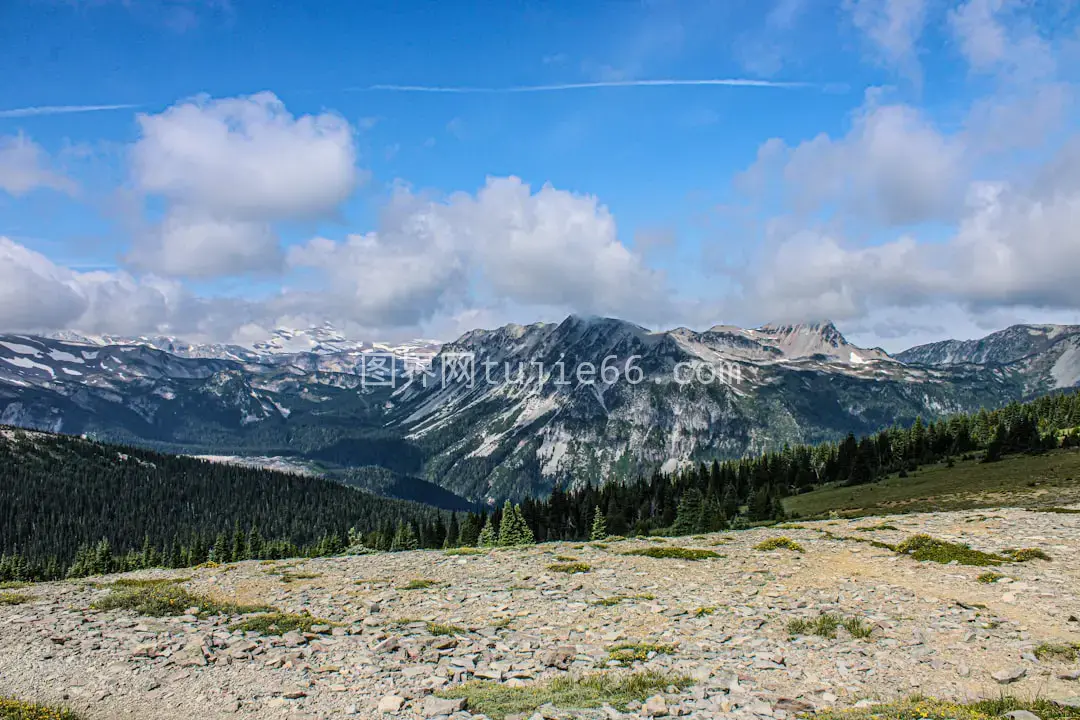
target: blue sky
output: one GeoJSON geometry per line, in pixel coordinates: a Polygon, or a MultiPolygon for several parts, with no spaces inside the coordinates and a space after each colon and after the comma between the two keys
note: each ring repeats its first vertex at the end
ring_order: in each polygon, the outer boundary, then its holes
{"type": "Polygon", "coordinates": [[[841,0],[439,3],[383,2],[265,3],[248,0],[13,0],[0,7],[0,270],[0,320],[7,329],[59,329],[245,339],[277,324],[331,321],[359,334],[452,336],[473,326],[556,319],[569,312],[617,315],[655,327],[831,318],[857,339],[894,348],[947,335],[974,336],[1015,321],[1076,321],[1080,299],[1070,280],[1080,268],[1074,93],[1077,38],[1075,3],[1033,0],[841,0]],[[751,81],[748,85],[676,84],[701,80],[751,81]]]}

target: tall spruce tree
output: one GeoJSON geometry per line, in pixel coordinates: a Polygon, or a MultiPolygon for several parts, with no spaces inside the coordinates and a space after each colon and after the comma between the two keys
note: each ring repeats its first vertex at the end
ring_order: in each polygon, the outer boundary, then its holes
{"type": "Polygon", "coordinates": [[[600,506],[596,505],[594,509],[592,524],[590,532],[590,539],[594,541],[601,540],[607,537],[607,524],[605,516],[601,510],[600,506]]]}
{"type": "Polygon", "coordinates": [[[519,505],[512,505],[508,499],[504,504],[498,537],[498,545],[503,546],[520,546],[533,544],[535,540],[532,531],[525,520],[519,505]]]}
{"type": "Polygon", "coordinates": [[[494,547],[498,541],[497,529],[493,525],[493,516],[488,516],[477,538],[477,545],[483,547],[494,547]]]}

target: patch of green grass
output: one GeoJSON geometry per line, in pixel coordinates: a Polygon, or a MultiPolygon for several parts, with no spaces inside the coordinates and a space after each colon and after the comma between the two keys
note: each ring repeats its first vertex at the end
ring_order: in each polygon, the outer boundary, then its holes
{"type": "Polygon", "coordinates": [[[590,546],[597,549],[606,550],[610,547],[608,544],[600,542],[594,542],[590,544],[590,546]]]}
{"type": "Polygon", "coordinates": [[[873,626],[859,618],[855,617],[843,618],[837,615],[829,613],[825,613],[812,619],[796,618],[787,623],[787,632],[791,635],[814,635],[826,638],[833,639],[837,637],[837,630],[843,627],[853,639],[866,639],[872,636],[873,626]]]}
{"type": "Polygon", "coordinates": [[[717,611],[718,607],[716,606],[704,606],[693,609],[692,613],[695,617],[699,618],[711,615],[717,611]]]}
{"type": "Polygon", "coordinates": [[[1051,557],[1046,553],[1040,549],[1036,548],[1025,548],[1014,550],[1008,550],[1004,552],[1012,562],[1025,562],[1036,559],[1050,561],[1051,557]]]}
{"type": "Polygon", "coordinates": [[[856,617],[848,617],[841,624],[853,638],[860,639],[865,639],[871,637],[873,630],[873,626],[856,617]]]}
{"type": "Polygon", "coordinates": [[[787,632],[791,635],[815,635],[828,638],[835,638],[837,629],[841,623],[839,616],[828,614],[823,614],[812,620],[798,618],[790,620],[787,625],[787,632]]]}
{"type": "Polygon", "coordinates": [[[1080,718],[1080,709],[1059,705],[1045,698],[1026,700],[1005,696],[965,704],[961,704],[916,696],[912,698],[892,703],[869,706],[870,707],[820,711],[812,716],[814,720],[997,720],[1009,712],[1016,710],[1025,710],[1034,714],[1043,720],[1062,720],[1080,718]]]}
{"type": "Polygon", "coordinates": [[[560,562],[576,562],[580,559],[578,557],[566,555],[556,555],[554,559],[560,562]]]}
{"type": "Polygon", "coordinates": [[[799,530],[806,529],[805,526],[799,524],[793,523],[783,523],[772,526],[776,529],[789,530],[799,530]]]}
{"type": "Polygon", "coordinates": [[[899,553],[908,555],[919,561],[931,561],[939,563],[948,563],[954,561],[961,565],[978,566],[996,566],[1006,562],[1008,558],[972,549],[968,545],[941,540],[924,534],[920,534],[911,537],[897,545],[895,549],[899,553]]]}
{"type": "Polygon", "coordinates": [[[760,551],[770,551],[780,549],[786,549],[801,553],[804,552],[803,547],[790,538],[783,536],[766,539],[758,544],[753,549],[760,551]]]}
{"type": "Polygon", "coordinates": [[[1054,507],[1046,507],[1042,508],[1033,508],[1034,511],[1043,512],[1062,514],[1080,514],[1080,508],[1054,507]]]}
{"type": "Polygon", "coordinates": [[[0,720],[80,720],[81,716],[68,709],[52,706],[41,705],[8,697],[0,696],[0,720]]]}
{"type": "Polygon", "coordinates": [[[584,573],[591,570],[591,566],[583,562],[572,562],[570,563],[557,563],[548,565],[547,569],[553,572],[558,572],[568,574],[584,573]]]}
{"type": "Polygon", "coordinates": [[[996,582],[1005,577],[1003,574],[991,571],[981,574],[977,577],[977,581],[984,584],[991,584],[996,582]]]}
{"type": "Polygon", "coordinates": [[[34,596],[25,593],[5,592],[0,594],[0,606],[12,606],[26,603],[34,599],[34,596]]]}
{"type": "Polygon", "coordinates": [[[221,601],[205,596],[191,593],[175,584],[156,584],[149,586],[126,588],[115,588],[105,597],[92,604],[92,608],[105,611],[112,610],[132,610],[141,615],[152,616],[175,616],[185,614],[189,608],[197,608],[200,615],[237,615],[274,610],[265,606],[247,606],[225,601],[221,601]]]}
{"type": "Polygon", "coordinates": [[[480,548],[465,546],[462,547],[450,548],[444,551],[444,554],[450,556],[461,556],[482,555],[486,554],[486,551],[480,548]]]}
{"type": "Polygon", "coordinates": [[[1080,644],[1068,642],[1069,643],[1043,643],[1036,647],[1034,651],[1034,656],[1040,660],[1053,660],[1069,662],[1076,661],[1080,655],[1080,644]]]}
{"type": "Polygon", "coordinates": [[[600,599],[592,603],[595,605],[608,607],[618,605],[624,601],[643,600],[654,600],[655,596],[649,592],[644,594],[628,595],[618,595],[600,599]]]}
{"type": "Polygon", "coordinates": [[[440,584],[437,581],[429,579],[421,579],[413,579],[404,585],[397,588],[400,590],[411,590],[426,589],[440,584]]]}
{"type": "Polygon", "coordinates": [[[182,577],[178,578],[119,578],[108,585],[108,587],[115,588],[150,588],[170,585],[174,585],[189,581],[191,577],[182,577]]]}
{"type": "Polygon", "coordinates": [[[257,632],[263,635],[282,635],[290,631],[307,632],[313,632],[312,626],[323,625],[333,627],[336,623],[306,614],[300,614],[273,612],[254,616],[228,626],[230,631],[257,632]]]}
{"type": "Polygon", "coordinates": [[[609,647],[609,659],[627,663],[648,660],[651,654],[660,655],[672,655],[675,651],[675,646],[667,644],[639,643],[623,643],[609,647]]]}
{"type": "Polygon", "coordinates": [[[711,550],[695,548],[675,547],[647,547],[624,552],[623,555],[634,555],[660,559],[678,559],[695,561],[704,559],[720,557],[718,553],[711,550]]]}
{"type": "Polygon", "coordinates": [[[296,581],[316,579],[321,577],[321,574],[298,572],[300,573],[282,572],[280,578],[282,583],[291,583],[296,581]]]}
{"type": "Polygon", "coordinates": [[[641,701],[672,686],[681,690],[693,684],[689,677],[648,671],[635,673],[612,672],[598,673],[581,676],[561,676],[548,681],[513,687],[495,681],[475,681],[439,691],[435,695],[445,698],[465,698],[470,712],[485,715],[494,720],[502,720],[510,715],[527,715],[541,706],[549,704],[561,709],[589,709],[608,704],[621,711],[634,701],[641,701]]]}
{"type": "Polygon", "coordinates": [[[33,583],[26,582],[14,581],[6,581],[4,582],[0,582],[0,590],[10,590],[21,589],[29,586],[33,583]]]}
{"type": "Polygon", "coordinates": [[[465,631],[461,628],[453,625],[428,622],[426,626],[429,633],[435,636],[454,636],[464,634],[465,631]]]}
{"type": "Polygon", "coordinates": [[[880,524],[869,526],[856,527],[855,530],[862,532],[887,531],[896,531],[900,529],[893,525],[886,523],[880,523],[880,524]]]}

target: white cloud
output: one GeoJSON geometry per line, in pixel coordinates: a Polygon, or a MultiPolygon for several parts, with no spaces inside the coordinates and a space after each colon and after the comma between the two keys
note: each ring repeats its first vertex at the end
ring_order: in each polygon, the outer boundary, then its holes
{"type": "Polygon", "coordinates": [[[869,93],[866,104],[855,113],[850,131],[843,137],[835,139],[823,134],[790,148],[777,138],[764,143],[759,150],[757,162],[736,180],[744,190],[759,194],[779,184],[783,195],[800,213],[809,214],[824,209],[840,210],[890,225],[903,225],[948,217],[962,197],[962,181],[965,161],[964,138],[945,136],[917,109],[904,105],[880,105],[876,93],[869,93]]]}
{"type": "Polygon", "coordinates": [[[168,208],[163,225],[141,239],[131,256],[150,269],[169,274],[206,277],[272,269],[280,264],[281,253],[270,224],[277,221],[329,217],[351,195],[359,181],[353,130],[345,119],[334,113],[294,117],[274,94],[266,92],[250,96],[215,100],[202,96],[176,105],[157,115],[139,114],[141,136],[132,149],[132,177],[139,191],[165,198],[168,208]]]}
{"type": "MultiPolygon", "coordinates": [[[[26,331],[74,328],[91,332],[134,333],[179,331],[197,334],[213,321],[210,305],[193,297],[179,283],[151,277],[137,279],[125,272],[77,272],[55,264],[44,256],[0,235],[0,327],[7,331],[26,331]]],[[[220,316],[234,323],[238,321],[237,313],[219,312],[220,316]]]]}
{"type": "Polygon", "coordinates": [[[266,92],[246,97],[213,100],[204,96],[171,107],[158,115],[140,114],[138,120],[142,135],[132,150],[134,179],[148,193],[159,194],[178,204],[196,207],[211,214],[243,218],[271,219],[326,216],[351,194],[357,182],[356,157],[352,130],[344,118],[332,113],[294,118],[274,94],[266,92]]]}
{"type": "Polygon", "coordinates": [[[890,67],[894,67],[911,80],[921,83],[921,69],[918,57],[917,46],[926,22],[927,0],[844,0],[843,8],[850,14],[852,23],[868,37],[875,47],[882,61],[890,67]]]}
{"type": "Polygon", "coordinates": [[[0,189],[14,196],[21,196],[37,188],[49,188],[68,193],[74,193],[77,189],[76,184],[70,179],[48,168],[49,160],[46,151],[21,132],[12,136],[0,136],[0,189]]]}
{"type": "Polygon", "coordinates": [[[200,278],[261,272],[275,272],[281,269],[283,255],[278,238],[269,223],[249,220],[219,219],[201,216],[180,210],[170,212],[157,228],[154,235],[144,238],[128,258],[134,265],[172,276],[200,278]]]}
{"type": "Polygon", "coordinates": [[[1018,14],[1026,5],[1020,0],[968,0],[949,12],[948,22],[963,55],[973,71],[982,73],[999,72],[1014,81],[1024,82],[1047,77],[1054,72],[1056,64],[1052,50],[1033,23],[1018,14]]]}
{"type": "Polygon", "coordinates": [[[1080,286],[1074,281],[1080,274],[1080,173],[1077,165],[1058,155],[1043,174],[1056,176],[1050,184],[1038,180],[1025,188],[1004,183],[971,183],[964,215],[953,234],[943,243],[920,243],[908,235],[880,245],[855,248],[828,234],[802,230],[781,240],[763,262],[747,289],[747,304],[772,317],[810,317],[859,318],[883,307],[915,307],[935,303],[952,303],[981,313],[993,308],[1020,307],[1067,310],[1080,308],[1080,286]]]}
{"type": "Polygon", "coordinates": [[[370,324],[405,324],[419,322],[435,314],[467,305],[476,295],[489,302],[564,308],[589,313],[655,317],[669,309],[664,279],[619,241],[613,216],[594,197],[577,195],[546,186],[535,192],[518,178],[490,178],[475,196],[460,192],[442,201],[427,200],[401,188],[385,213],[379,230],[365,235],[352,235],[340,244],[320,237],[290,251],[287,262],[294,268],[314,269],[329,285],[329,299],[300,293],[282,298],[294,308],[323,302],[370,324]]]}

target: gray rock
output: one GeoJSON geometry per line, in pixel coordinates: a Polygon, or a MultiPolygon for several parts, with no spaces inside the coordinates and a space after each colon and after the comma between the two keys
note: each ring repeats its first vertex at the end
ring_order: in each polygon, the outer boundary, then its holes
{"type": "Polygon", "coordinates": [[[423,714],[428,717],[434,717],[442,715],[449,715],[465,708],[467,701],[463,698],[452,699],[429,696],[423,700],[422,710],[423,714]]]}
{"type": "Polygon", "coordinates": [[[403,706],[405,702],[405,698],[397,695],[387,695],[380,699],[377,706],[378,711],[384,713],[394,713],[399,711],[403,706]]]}
{"type": "Polygon", "coordinates": [[[562,670],[566,670],[575,658],[577,653],[575,648],[563,646],[554,649],[544,653],[540,659],[541,663],[548,667],[555,667],[562,670]]]}
{"type": "Polygon", "coordinates": [[[392,652],[396,650],[400,647],[400,642],[397,637],[391,636],[377,644],[374,649],[375,652],[384,653],[392,652]]]}
{"type": "Polygon", "coordinates": [[[661,695],[654,695],[646,700],[642,708],[642,714],[648,717],[660,717],[668,715],[668,709],[666,699],[661,695]]]}
{"type": "Polygon", "coordinates": [[[1026,669],[1019,667],[1013,667],[998,670],[992,673],[991,677],[1000,684],[1008,684],[1019,680],[1026,676],[1026,669]]]}
{"type": "Polygon", "coordinates": [[[1011,718],[1011,720],[1041,720],[1041,718],[1035,714],[1024,710],[1016,710],[1005,713],[1005,717],[1011,718]]]}

